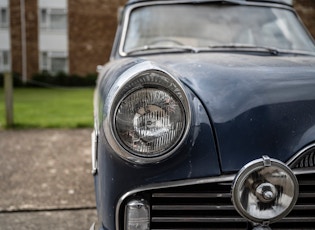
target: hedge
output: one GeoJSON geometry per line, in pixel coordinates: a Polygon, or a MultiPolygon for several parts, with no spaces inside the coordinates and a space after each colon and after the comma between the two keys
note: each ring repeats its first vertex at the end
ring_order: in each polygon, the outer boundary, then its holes
{"type": "MultiPolygon", "coordinates": [[[[20,75],[15,73],[13,73],[14,86],[17,87],[76,87],[95,86],[97,77],[96,73],[87,74],[86,76],[72,75],[66,74],[62,72],[55,74],[54,75],[47,72],[43,72],[35,74],[34,74],[31,79],[30,79],[25,83],[23,83],[23,82],[20,75]]],[[[1,72],[0,75],[0,86],[3,87],[4,81],[4,76],[1,72]]]]}

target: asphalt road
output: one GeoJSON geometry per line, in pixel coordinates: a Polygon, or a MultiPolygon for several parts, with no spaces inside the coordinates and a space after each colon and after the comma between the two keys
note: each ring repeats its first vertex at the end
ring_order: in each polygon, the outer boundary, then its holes
{"type": "Polygon", "coordinates": [[[97,219],[95,207],[93,178],[91,174],[90,139],[92,129],[45,129],[43,130],[0,130],[0,230],[47,230],[52,229],[56,230],[71,229],[79,230],[88,229],[97,219]]]}

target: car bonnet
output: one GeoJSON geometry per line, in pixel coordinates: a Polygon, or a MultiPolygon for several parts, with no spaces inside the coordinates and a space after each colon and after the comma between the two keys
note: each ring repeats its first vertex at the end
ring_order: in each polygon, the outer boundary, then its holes
{"type": "Polygon", "coordinates": [[[291,56],[283,57],[217,53],[215,54],[203,54],[159,56],[151,57],[151,61],[162,64],[171,72],[175,73],[186,86],[191,89],[202,102],[207,111],[214,128],[220,161],[223,173],[238,170],[246,163],[263,155],[267,155],[285,162],[289,160],[295,153],[308,144],[315,141],[315,58],[303,56],[297,57],[291,56]]]}

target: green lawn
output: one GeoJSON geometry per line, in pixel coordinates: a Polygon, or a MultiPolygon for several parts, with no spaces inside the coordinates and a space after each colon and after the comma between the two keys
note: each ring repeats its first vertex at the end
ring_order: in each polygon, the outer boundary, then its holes
{"type": "MultiPolygon", "coordinates": [[[[14,127],[21,128],[66,128],[89,127],[93,127],[93,88],[76,88],[54,89],[32,88],[16,88],[14,91],[14,127]]],[[[4,91],[2,87],[0,90],[0,128],[5,128],[5,112],[4,91]]]]}

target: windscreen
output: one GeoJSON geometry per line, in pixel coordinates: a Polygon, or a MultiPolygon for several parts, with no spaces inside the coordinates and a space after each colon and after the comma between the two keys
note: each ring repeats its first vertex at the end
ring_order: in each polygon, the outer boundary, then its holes
{"type": "Polygon", "coordinates": [[[294,13],[290,10],[285,8],[275,8],[263,6],[233,5],[229,4],[176,4],[154,5],[136,8],[131,11],[127,27],[123,49],[125,53],[141,47],[158,45],[203,47],[238,44],[246,45],[270,47],[286,50],[315,52],[314,44],[294,13]]]}

